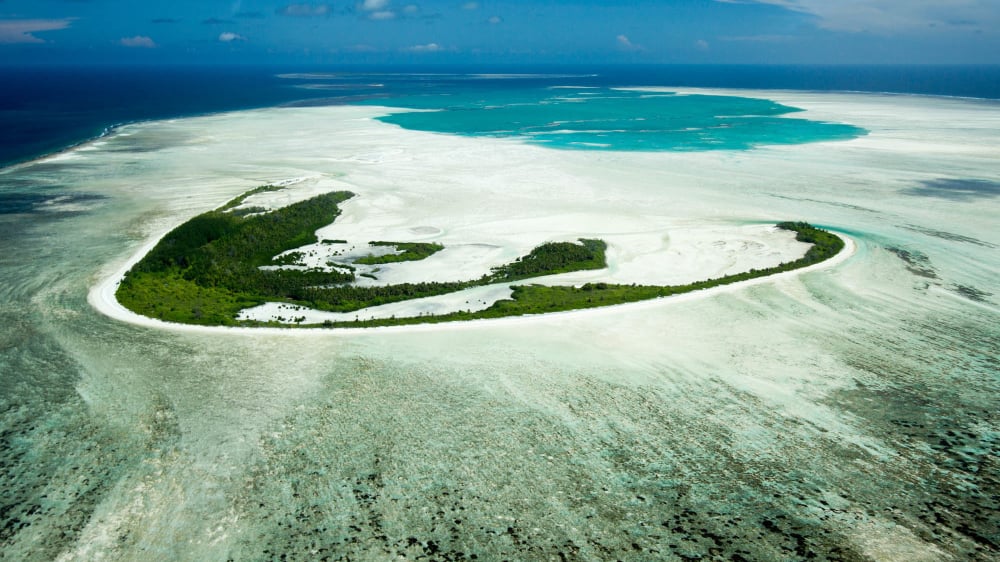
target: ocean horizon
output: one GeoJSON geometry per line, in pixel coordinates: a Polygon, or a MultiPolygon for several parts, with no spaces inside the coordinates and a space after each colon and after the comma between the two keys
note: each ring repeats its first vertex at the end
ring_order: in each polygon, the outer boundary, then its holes
{"type": "Polygon", "coordinates": [[[733,89],[850,92],[951,97],[991,100],[1000,99],[1000,65],[478,65],[407,65],[351,66],[281,65],[251,66],[172,65],[155,67],[128,65],[65,65],[19,66],[14,64],[0,67],[0,132],[0,166],[7,166],[51,154],[103,136],[117,126],[135,122],[277,106],[336,105],[376,101],[392,106],[392,100],[441,89],[471,92],[488,86],[520,89],[566,86],[583,86],[609,88],[634,86],[733,89]]]}

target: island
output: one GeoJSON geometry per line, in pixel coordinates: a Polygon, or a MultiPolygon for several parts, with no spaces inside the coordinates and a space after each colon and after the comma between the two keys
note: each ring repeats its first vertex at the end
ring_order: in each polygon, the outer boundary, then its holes
{"type": "Polygon", "coordinates": [[[280,186],[266,185],[247,192],[215,209],[199,215],[170,231],[122,277],[115,294],[121,305],[140,315],[169,322],[214,326],[347,327],[372,327],[460,321],[547,313],[601,307],[680,294],[767,276],[816,264],[837,255],[845,246],[841,237],[801,221],[776,223],[778,228],[795,232],[797,241],[812,244],[803,257],[768,268],[756,269],[682,285],[658,285],[587,283],[577,286],[549,285],[529,281],[542,277],[576,271],[607,268],[606,243],[598,239],[546,242],[511,262],[492,268],[489,274],[463,281],[386,284],[362,284],[359,277],[377,280],[377,269],[358,274],[357,265],[373,265],[424,260],[445,248],[439,243],[368,241],[369,253],[353,258],[335,251],[325,264],[307,264],[302,248],[313,244],[348,245],[348,240],[319,240],[315,231],[335,221],[341,212],[339,205],[356,195],[346,190],[326,193],[276,209],[244,204],[254,194],[280,190],[280,186]],[[351,312],[379,305],[440,295],[493,284],[510,284],[510,298],[499,299],[481,310],[459,310],[442,314],[305,323],[292,317],[286,322],[239,319],[240,311],[270,302],[330,312],[351,312]]]}

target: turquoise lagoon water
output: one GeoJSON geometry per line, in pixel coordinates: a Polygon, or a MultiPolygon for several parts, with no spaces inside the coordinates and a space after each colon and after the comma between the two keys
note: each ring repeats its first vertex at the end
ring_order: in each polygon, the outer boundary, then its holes
{"type": "Polygon", "coordinates": [[[698,95],[592,88],[560,87],[525,90],[466,91],[452,94],[414,95],[370,102],[424,111],[394,113],[379,120],[413,130],[474,136],[509,138],[557,149],[655,151],[741,150],[763,145],[784,145],[855,138],[866,133],[864,129],[848,124],[822,122],[790,116],[801,110],[768,100],[730,96],[698,95]]]}

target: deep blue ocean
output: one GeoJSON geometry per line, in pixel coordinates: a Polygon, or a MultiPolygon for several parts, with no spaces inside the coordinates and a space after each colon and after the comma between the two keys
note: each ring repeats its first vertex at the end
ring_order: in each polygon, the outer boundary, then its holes
{"type": "MultiPolygon", "coordinates": [[[[610,109],[611,105],[590,104],[582,115],[583,87],[606,91],[617,86],[661,86],[873,92],[1000,99],[1000,66],[700,66],[534,67],[321,68],[269,67],[103,67],[0,67],[0,166],[35,158],[93,138],[122,123],[282,105],[311,105],[375,103],[405,107],[451,108],[459,119],[443,120],[439,114],[432,125],[419,114],[400,114],[384,119],[411,128],[436,131],[445,126],[460,134],[510,134],[524,137],[530,142],[565,148],[600,148],[693,150],[712,145],[736,149],[755,142],[795,142],[854,136],[857,130],[820,127],[801,121],[790,131],[787,120],[766,120],[784,114],[787,109],[758,104],[742,109],[759,120],[711,122],[709,114],[681,124],[668,120],[645,124],[622,116],[608,116],[595,139],[593,114],[610,109]],[[466,113],[470,109],[492,109],[497,96],[522,101],[521,108],[534,104],[535,114],[521,110],[466,113]],[[651,128],[663,130],[676,126],[687,133],[664,139],[638,134],[651,128]],[[551,119],[548,110],[554,109],[553,102],[567,118],[551,119]],[[569,95],[557,96],[559,86],[573,86],[569,95]],[[504,123],[519,122],[517,130],[504,131],[504,123]],[[762,125],[771,125],[761,138],[762,125]]],[[[668,115],[686,111],[677,98],[642,98],[650,115],[668,115]]]]}

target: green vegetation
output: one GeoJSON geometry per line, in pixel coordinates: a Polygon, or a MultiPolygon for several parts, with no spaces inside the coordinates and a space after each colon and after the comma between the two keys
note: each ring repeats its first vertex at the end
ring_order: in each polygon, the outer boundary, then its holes
{"type": "MultiPolygon", "coordinates": [[[[329,193],[276,210],[249,214],[230,212],[252,194],[280,189],[274,186],[262,186],[230,201],[218,209],[199,215],[170,232],[124,276],[116,295],[121,304],[139,314],[174,322],[213,325],[287,325],[272,323],[235,320],[240,310],[268,302],[285,302],[324,311],[349,312],[378,305],[443,294],[494,283],[507,283],[561,273],[606,268],[606,245],[602,240],[582,239],[578,242],[549,242],[536,247],[530,253],[473,281],[412,283],[382,286],[355,286],[355,267],[332,261],[333,271],[316,268],[280,269],[260,267],[299,264],[303,252],[289,250],[318,242],[314,231],[333,222],[340,213],[338,204],[354,196],[349,192],[329,193]]],[[[844,246],[841,238],[803,222],[783,222],[777,227],[796,232],[796,239],[812,245],[803,258],[766,269],[755,270],[679,286],[654,286],[593,283],[578,287],[531,285],[512,286],[512,298],[498,301],[486,310],[457,312],[443,315],[342,322],[324,322],[322,326],[366,327],[454,321],[532,314],[606,306],[673,295],[780,273],[818,263],[839,253],[844,246]]],[[[438,243],[370,242],[374,245],[392,246],[402,253],[355,260],[368,265],[424,259],[444,248],[438,243]]],[[[375,279],[374,272],[360,275],[375,279]]],[[[347,243],[340,240],[323,243],[347,243]]]]}
{"type": "Polygon", "coordinates": [[[779,228],[796,232],[796,240],[814,244],[803,258],[773,267],[730,275],[683,285],[668,286],[628,285],[601,283],[590,283],[580,287],[531,285],[514,286],[511,299],[500,300],[485,310],[473,312],[461,311],[442,315],[366,320],[347,322],[325,322],[319,327],[375,327],[473,320],[555,312],[599,307],[640,301],[681,294],[772,275],[805,267],[824,261],[838,254],[844,247],[844,241],[836,235],[814,227],[804,222],[785,222],[778,224],[779,228]]]}
{"type": "MultiPolygon", "coordinates": [[[[240,205],[249,197],[261,193],[279,191],[285,188],[281,186],[267,185],[263,185],[246,192],[228,202],[218,209],[216,211],[224,212],[229,211],[240,205]]],[[[263,212],[267,210],[261,207],[260,207],[252,207],[244,211],[243,215],[247,212],[263,212]]]]}
{"type": "Polygon", "coordinates": [[[294,251],[296,252],[289,252],[277,257],[273,258],[271,262],[274,265],[299,265],[301,260],[305,256],[303,252],[294,251]]]}
{"type": "Polygon", "coordinates": [[[417,242],[411,243],[378,241],[368,242],[373,246],[386,246],[393,247],[402,253],[396,254],[387,254],[379,256],[370,255],[355,260],[355,263],[370,265],[374,265],[403,262],[408,261],[418,261],[426,258],[439,251],[445,249],[443,245],[435,243],[421,243],[417,242]]]}
{"type": "Polygon", "coordinates": [[[587,239],[580,239],[580,244],[565,242],[545,243],[535,248],[532,252],[510,264],[494,268],[489,278],[490,283],[515,281],[535,277],[582,270],[606,268],[606,243],[601,240],[587,239]]]}
{"type": "Polygon", "coordinates": [[[826,260],[840,252],[844,246],[843,240],[839,237],[826,231],[814,227],[808,223],[800,221],[801,222],[786,222],[778,223],[777,227],[782,229],[797,232],[796,240],[802,242],[813,244],[804,257],[790,263],[799,264],[792,268],[803,267],[826,260]]]}
{"type": "Polygon", "coordinates": [[[130,274],[127,282],[123,281],[116,294],[118,301],[127,308],[145,316],[176,322],[211,325],[236,325],[234,317],[242,309],[258,305],[265,301],[255,299],[224,289],[200,286],[194,282],[182,278],[177,270],[155,275],[146,273],[130,274]]]}
{"type": "MultiPolygon", "coordinates": [[[[170,232],[141,260],[125,276],[117,291],[117,297],[123,305],[140,314],[171,321],[201,324],[234,324],[236,315],[241,309],[271,300],[295,300],[301,293],[314,287],[353,281],[353,274],[336,271],[328,272],[319,269],[301,270],[261,270],[260,266],[271,265],[273,257],[285,251],[316,242],[314,231],[331,222],[340,214],[337,204],[353,196],[351,192],[336,192],[323,195],[264,214],[245,217],[226,212],[240,203],[246,196],[234,199],[219,209],[199,215],[170,232]]],[[[265,186],[249,193],[271,190],[274,186],[265,186]]]]}
{"type": "MultiPolygon", "coordinates": [[[[314,231],[331,223],[340,213],[338,204],[354,195],[349,192],[329,193],[279,209],[249,216],[230,212],[251,194],[282,189],[274,186],[262,186],[230,201],[218,209],[197,216],[170,232],[126,274],[116,293],[119,303],[140,314],[173,322],[213,325],[233,325],[240,310],[267,302],[286,302],[325,311],[347,312],[378,305],[449,293],[474,286],[522,278],[527,268],[539,275],[603,266],[603,242],[590,241],[590,247],[600,247],[599,257],[592,251],[583,251],[584,246],[568,243],[545,244],[520,260],[527,266],[512,264],[502,271],[476,280],[441,283],[407,283],[395,285],[362,287],[351,284],[356,279],[352,265],[333,262],[334,271],[319,269],[260,269],[264,266],[297,264],[304,254],[292,251],[276,258],[281,253],[318,242],[314,231]]],[[[392,245],[404,252],[379,263],[421,259],[443,249],[440,244],[418,243],[374,242],[378,245],[392,245]]]]}

